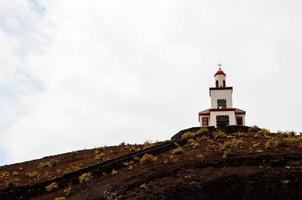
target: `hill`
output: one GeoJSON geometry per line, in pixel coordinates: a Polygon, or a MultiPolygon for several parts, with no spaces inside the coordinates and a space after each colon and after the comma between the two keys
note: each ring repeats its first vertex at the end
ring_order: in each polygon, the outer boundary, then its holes
{"type": "Polygon", "coordinates": [[[0,199],[54,199],[58,200],[71,199],[182,199],[210,199],[298,199],[302,197],[302,137],[289,133],[271,133],[265,129],[252,129],[248,131],[229,134],[216,130],[212,131],[205,129],[193,129],[189,131],[184,131],[179,139],[155,143],[147,143],[140,145],[123,144],[116,146],[85,150],[47,157],[37,160],[0,167],[0,199]]]}

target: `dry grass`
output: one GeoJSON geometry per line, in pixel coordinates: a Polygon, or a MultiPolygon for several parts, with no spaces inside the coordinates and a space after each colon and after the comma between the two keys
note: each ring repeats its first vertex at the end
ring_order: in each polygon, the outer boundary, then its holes
{"type": "Polygon", "coordinates": [[[69,196],[71,193],[71,191],[72,187],[70,186],[64,189],[64,194],[65,196],[69,196]]]}
{"type": "Polygon", "coordinates": [[[40,176],[40,173],[35,171],[33,172],[28,172],[26,173],[26,177],[31,178],[35,178],[40,176]]]}
{"type": "Polygon", "coordinates": [[[157,157],[150,154],[145,154],[140,160],[140,164],[147,164],[153,162],[157,160],[157,157]]]}
{"type": "Polygon", "coordinates": [[[117,175],[118,173],[118,171],[113,169],[111,173],[111,175],[117,175]]]}
{"type": "Polygon", "coordinates": [[[39,163],[38,168],[48,168],[53,167],[58,164],[58,160],[50,160],[52,161],[41,162],[39,163]]]}
{"type": "Polygon", "coordinates": [[[84,173],[79,177],[79,181],[81,184],[84,183],[91,181],[93,178],[92,174],[89,172],[88,173],[84,173]]]}
{"type": "Polygon", "coordinates": [[[45,189],[47,192],[51,192],[57,190],[58,188],[58,184],[54,182],[45,187],[45,189]]]}
{"type": "Polygon", "coordinates": [[[228,136],[223,132],[219,131],[215,132],[213,132],[213,135],[214,139],[224,139],[228,136]]]}
{"type": "Polygon", "coordinates": [[[57,197],[53,200],[66,200],[66,197],[57,197]]]}

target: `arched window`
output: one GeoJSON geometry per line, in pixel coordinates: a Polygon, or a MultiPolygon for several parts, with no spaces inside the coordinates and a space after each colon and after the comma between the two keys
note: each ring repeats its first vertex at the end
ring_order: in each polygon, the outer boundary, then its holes
{"type": "Polygon", "coordinates": [[[226,82],[227,81],[223,80],[223,87],[226,87],[226,82]]]}
{"type": "Polygon", "coordinates": [[[216,82],[216,87],[219,87],[219,83],[217,79],[216,82]]]}

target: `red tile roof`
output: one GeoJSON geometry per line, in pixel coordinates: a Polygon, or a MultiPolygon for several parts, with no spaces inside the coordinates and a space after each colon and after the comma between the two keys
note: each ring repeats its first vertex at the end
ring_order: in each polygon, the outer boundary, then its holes
{"type": "Polygon", "coordinates": [[[214,77],[217,75],[222,75],[226,76],[226,75],[221,68],[220,66],[218,70],[215,74],[214,77]]]}

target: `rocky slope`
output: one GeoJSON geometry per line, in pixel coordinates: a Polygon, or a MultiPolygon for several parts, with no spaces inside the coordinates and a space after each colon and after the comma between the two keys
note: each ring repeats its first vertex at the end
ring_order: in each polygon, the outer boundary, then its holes
{"type": "Polygon", "coordinates": [[[59,200],[70,199],[179,199],[208,199],[300,199],[302,195],[302,137],[287,133],[274,134],[264,130],[252,129],[248,132],[239,132],[232,134],[227,134],[217,131],[210,133],[206,130],[198,130],[194,132],[185,132],[180,140],[167,141],[154,144],[136,145],[123,145],[112,147],[107,147],[64,154],[13,165],[0,167],[0,199],[55,199],[59,200]]]}

